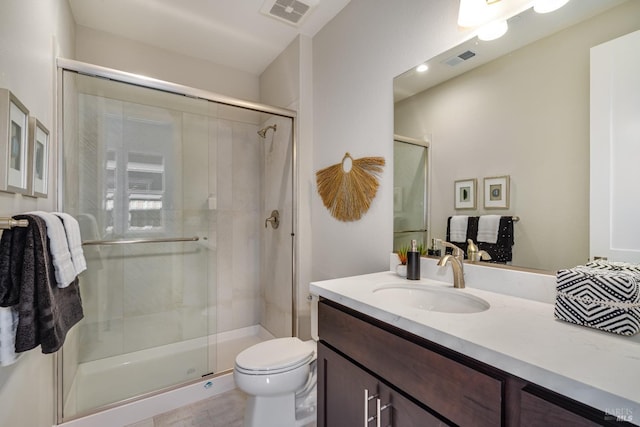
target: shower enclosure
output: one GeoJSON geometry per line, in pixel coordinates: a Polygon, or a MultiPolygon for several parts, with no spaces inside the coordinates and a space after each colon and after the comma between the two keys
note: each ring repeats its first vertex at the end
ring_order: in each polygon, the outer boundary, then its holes
{"type": "Polygon", "coordinates": [[[66,60],[60,60],[62,121],[60,209],[75,216],[80,223],[88,269],[79,277],[85,317],[71,332],[58,359],[58,420],[65,421],[131,400],[229,372],[239,351],[263,339],[295,335],[295,287],[293,271],[294,112],[235,100],[189,88],[66,60]],[[271,214],[277,210],[278,228],[271,214]]]}
{"type": "Polygon", "coordinates": [[[402,136],[394,135],[394,233],[393,250],[397,251],[402,247],[407,247],[413,239],[427,247],[428,243],[428,235],[431,231],[429,227],[429,146],[428,142],[402,136]]]}

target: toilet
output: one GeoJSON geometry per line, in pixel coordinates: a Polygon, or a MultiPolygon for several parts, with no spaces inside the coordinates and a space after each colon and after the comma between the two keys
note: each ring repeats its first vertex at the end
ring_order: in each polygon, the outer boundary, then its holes
{"type": "Polygon", "coordinates": [[[316,381],[317,297],[311,300],[311,317],[312,341],[303,341],[296,337],[277,338],[259,343],[248,348],[238,354],[235,360],[234,379],[237,387],[248,395],[244,424],[245,427],[303,427],[315,420],[316,381]]]}

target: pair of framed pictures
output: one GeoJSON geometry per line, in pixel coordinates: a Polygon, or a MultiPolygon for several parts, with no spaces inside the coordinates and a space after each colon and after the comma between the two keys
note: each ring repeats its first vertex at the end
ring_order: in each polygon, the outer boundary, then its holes
{"type": "Polygon", "coordinates": [[[47,197],[48,192],[49,138],[49,132],[38,119],[29,115],[29,111],[21,101],[9,90],[0,88],[0,191],[22,194],[35,197],[47,197]]]}
{"type": "MultiPolygon", "coordinates": [[[[509,196],[510,192],[509,185],[510,177],[508,176],[488,177],[484,178],[484,209],[509,209],[509,196]]],[[[455,195],[454,201],[455,209],[477,209],[477,178],[469,179],[455,181],[454,185],[455,195]]]]}

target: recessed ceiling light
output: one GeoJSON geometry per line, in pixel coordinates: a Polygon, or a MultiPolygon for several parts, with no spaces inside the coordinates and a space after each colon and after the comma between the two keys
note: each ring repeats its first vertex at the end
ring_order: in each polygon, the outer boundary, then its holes
{"type": "Polygon", "coordinates": [[[424,64],[421,64],[416,67],[416,71],[421,73],[427,71],[428,69],[428,65],[424,64]]]}

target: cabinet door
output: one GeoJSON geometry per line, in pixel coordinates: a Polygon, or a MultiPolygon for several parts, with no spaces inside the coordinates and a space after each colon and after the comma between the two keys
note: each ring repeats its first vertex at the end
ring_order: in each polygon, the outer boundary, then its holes
{"type": "MultiPolygon", "coordinates": [[[[383,407],[387,405],[387,409],[381,411],[381,421],[379,425],[383,427],[443,427],[451,425],[439,419],[399,393],[381,383],[380,388],[381,403],[383,407]]],[[[377,426],[376,422],[372,422],[369,426],[377,426]]]]}
{"type": "Polygon", "coordinates": [[[419,406],[415,404],[351,362],[322,344],[318,342],[318,427],[354,427],[367,426],[420,427],[443,426],[447,425],[419,406]],[[376,419],[378,398],[381,407],[379,424],[376,419]],[[365,402],[365,389],[370,399],[365,402]]]}
{"type": "MultiPolygon", "coordinates": [[[[318,375],[318,426],[331,427],[352,427],[365,426],[365,414],[364,395],[366,389],[372,397],[378,393],[377,380],[319,342],[317,349],[318,375]]],[[[375,407],[369,400],[367,407],[367,415],[375,413],[375,407]]]]}
{"type": "Polygon", "coordinates": [[[544,427],[556,425],[566,427],[594,427],[601,424],[589,420],[579,415],[552,403],[523,389],[521,398],[520,427],[544,427]]]}

